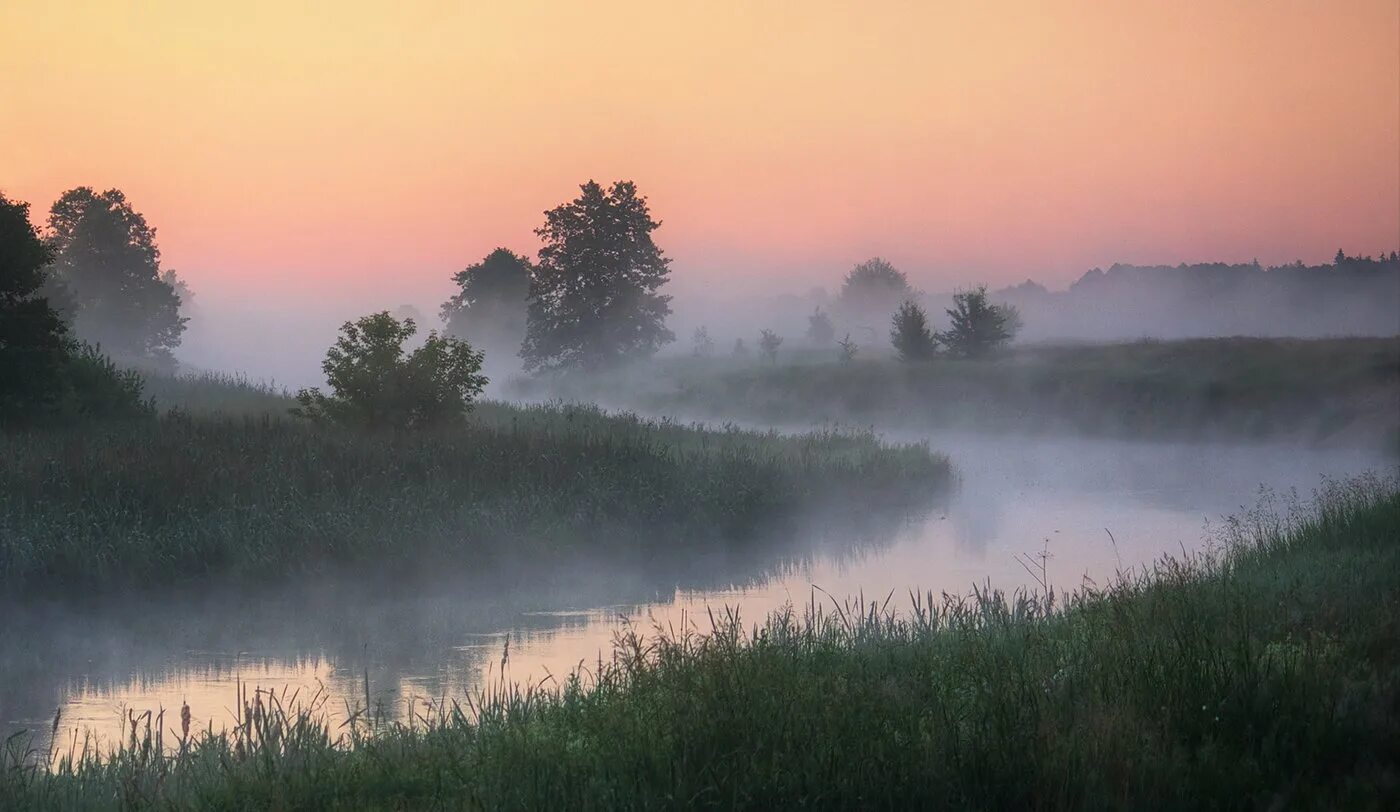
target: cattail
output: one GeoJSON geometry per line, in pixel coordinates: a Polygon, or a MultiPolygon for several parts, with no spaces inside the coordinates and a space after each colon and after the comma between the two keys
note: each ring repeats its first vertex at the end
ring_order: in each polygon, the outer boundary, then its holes
{"type": "Polygon", "coordinates": [[[185,701],[182,705],[180,717],[181,721],[181,727],[182,739],[187,739],[189,734],[191,719],[191,713],[189,705],[185,701]]]}

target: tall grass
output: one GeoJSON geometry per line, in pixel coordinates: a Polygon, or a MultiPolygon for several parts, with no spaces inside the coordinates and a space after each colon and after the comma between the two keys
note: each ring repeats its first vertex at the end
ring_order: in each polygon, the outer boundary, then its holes
{"type": "Polygon", "coordinates": [[[177,411],[137,425],[94,425],[0,435],[0,589],[12,592],[165,586],[214,579],[270,580],[326,569],[372,568],[376,574],[429,572],[446,565],[484,569],[516,562],[567,564],[573,557],[630,553],[679,556],[715,546],[743,547],[791,536],[807,522],[925,511],[953,479],[947,460],[921,445],[885,446],[872,434],[822,432],[795,437],[657,422],[586,407],[483,405],[467,426],[431,433],[372,435],[310,426],[257,410],[278,402],[276,393],[239,384],[228,401],[216,401],[208,391],[226,385],[206,378],[183,390],[167,382],[156,387],[157,404],[234,403],[233,413],[177,411]]]}
{"type": "Polygon", "coordinates": [[[408,724],[383,724],[366,715],[332,730],[314,705],[281,695],[249,691],[237,698],[230,730],[185,740],[176,726],[135,718],[130,738],[109,755],[73,742],[44,770],[46,754],[27,751],[20,736],[11,740],[0,780],[0,803],[31,807],[185,806],[202,808],[409,807],[512,808],[1121,808],[1386,808],[1400,792],[1400,654],[1394,642],[1400,603],[1400,496],[1394,481],[1364,479],[1326,486],[1310,513],[1248,515],[1230,525],[1226,546],[1215,553],[1173,560],[1074,595],[980,592],[968,597],[913,595],[910,609],[896,612],[887,598],[838,604],[821,595],[750,628],[735,614],[707,618],[711,629],[624,633],[612,658],[543,688],[500,685],[421,712],[408,724]]]}

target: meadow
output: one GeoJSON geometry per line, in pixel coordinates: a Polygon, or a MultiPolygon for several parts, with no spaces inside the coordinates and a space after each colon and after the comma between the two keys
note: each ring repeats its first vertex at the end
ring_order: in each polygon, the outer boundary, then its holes
{"type": "Polygon", "coordinates": [[[1400,653],[1393,644],[1400,612],[1400,496],[1396,482],[1372,477],[1327,484],[1308,508],[1247,513],[1224,526],[1219,547],[1065,595],[1047,584],[1035,593],[910,596],[901,610],[890,595],[840,602],[815,592],[807,603],[750,625],[733,614],[704,618],[707,629],[636,629],[620,635],[612,658],[543,686],[497,685],[426,709],[404,724],[380,721],[369,709],[343,728],[329,729],[315,699],[249,689],[230,701],[237,715],[226,732],[185,737],[174,708],[165,717],[133,716],[129,738],[110,754],[75,741],[41,754],[12,737],[0,773],[0,806],[79,809],[163,805],[217,809],[260,808],[830,808],[1387,808],[1400,794],[1400,653]]]}
{"type": "Polygon", "coordinates": [[[817,432],[799,436],[691,426],[563,404],[520,407],[483,402],[462,427],[427,432],[369,433],[306,425],[284,414],[290,403],[283,393],[242,380],[208,376],[150,382],[158,417],[0,434],[0,587],[10,592],[70,593],[287,579],[314,572],[371,571],[377,576],[418,574],[455,566],[478,572],[499,567],[621,555],[682,558],[716,548],[743,548],[793,537],[810,523],[854,513],[891,517],[921,514],[955,483],[949,462],[923,445],[886,445],[870,432],[817,432]]]}
{"type": "Polygon", "coordinates": [[[559,377],[516,382],[520,394],[590,399],[621,406],[610,393],[630,392],[626,405],[651,413],[682,415],[695,419],[738,419],[766,425],[843,424],[915,431],[954,428],[1023,433],[1072,433],[1096,436],[1166,439],[1277,440],[1354,444],[1387,443],[1400,450],[1400,338],[1294,339],[1221,338],[1100,344],[1025,345],[981,361],[941,357],[926,362],[903,363],[885,353],[865,350],[849,364],[837,361],[836,351],[805,349],[781,355],[775,364],[754,358],[672,358],[609,377],[559,377]]]}

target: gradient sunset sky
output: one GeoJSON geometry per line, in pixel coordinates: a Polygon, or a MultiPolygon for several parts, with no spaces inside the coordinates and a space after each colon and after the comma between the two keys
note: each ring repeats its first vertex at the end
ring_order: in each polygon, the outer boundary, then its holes
{"type": "Polygon", "coordinates": [[[1035,278],[1060,287],[1091,266],[1133,262],[1326,260],[1340,247],[1363,254],[1400,247],[1400,4],[1397,0],[945,3],[105,2],[5,0],[0,5],[0,189],[44,212],[57,194],[71,186],[121,187],[158,229],[166,265],[185,273],[198,292],[305,291],[410,301],[445,297],[450,273],[500,245],[533,254],[542,211],[572,197],[583,180],[634,179],[665,223],[657,239],[673,258],[676,289],[835,286],[848,266],[875,253],[888,257],[928,290],[1035,278]]]}

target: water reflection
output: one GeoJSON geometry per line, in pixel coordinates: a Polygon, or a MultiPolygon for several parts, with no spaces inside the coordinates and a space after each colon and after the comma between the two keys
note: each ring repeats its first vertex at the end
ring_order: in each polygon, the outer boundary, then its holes
{"type": "Polygon", "coordinates": [[[405,584],[336,580],[291,583],[272,592],[232,591],[113,600],[92,608],[53,602],[9,608],[0,638],[0,730],[39,730],[42,748],[55,710],[61,709],[58,749],[87,730],[109,743],[119,740],[124,710],[168,710],[167,724],[188,701],[197,727],[230,725],[237,682],[281,690],[329,693],[331,714],[362,702],[367,678],[371,702],[397,718],[430,699],[456,698],[501,677],[502,652],[509,638],[508,680],[539,683],[609,656],[614,635],[627,623],[708,627],[708,610],[733,605],[752,621],[788,603],[806,603],[815,584],[832,595],[906,599],[909,589],[960,592],[987,581],[1008,588],[1030,583],[1016,555],[1045,551],[1051,582],[1065,588],[1151,561],[1166,551],[1197,548],[1207,539],[1207,522],[1256,503],[1261,485],[1283,492],[1296,488],[1306,495],[1322,478],[1393,467],[1394,463],[1363,451],[1007,438],[950,434],[930,439],[958,464],[964,486],[951,502],[913,523],[860,515],[853,528],[823,523],[787,540],[757,547],[735,545],[646,561],[576,562],[549,572],[457,573],[405,584]]]}

